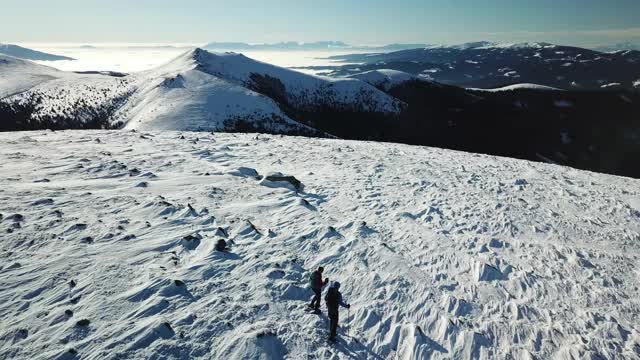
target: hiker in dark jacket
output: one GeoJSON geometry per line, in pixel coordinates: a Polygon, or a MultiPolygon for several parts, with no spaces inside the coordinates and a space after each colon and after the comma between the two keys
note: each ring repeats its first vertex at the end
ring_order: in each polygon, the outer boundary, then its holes
{"type": "Polygon", "coordinates": [[[328,310],[328,314],[330,321],[330,334],[329,341],[336,342],[336,335],[339,317],[339,306],[350,308],[351,306],[350,304],[346,304],[343,300],[342,295],[339,290],[340,286],[340,282],[334,281],[331,285],[325,296],[325,300],[327,305],[328,310]]]}
{"type": "Polygon", "coordinates": [[[328,278],[326,278],[323,283],[322,274],[324,270],[324,267],[319,267],[317,271],[312,274],[310,280],[310,286],[314,293],[314,297],[309,305],[309,308],[319,311],[321,304],[321,298],[322,288],[329,282],[328,278]]]}

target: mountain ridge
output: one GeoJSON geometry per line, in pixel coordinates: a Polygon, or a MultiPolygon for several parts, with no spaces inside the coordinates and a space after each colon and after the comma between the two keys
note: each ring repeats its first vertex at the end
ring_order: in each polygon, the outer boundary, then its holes
{"type": "MultiPolygon", "coordinates": [[[[280,125],[285,126],[287,133],[298,132],[310,135],[322,133],[294,120],[280,108],[284,106],[298,117],[305,117],[319,111],[340,112],[397,113],[401,106],[401,102],[365,82],[354,79],[333,79],[313,76],[263,63],[236,53],[213,54],[201,49],[194,49],[184,53],[166,64],[154,69],[124,76],[108,76],[101,74],[81,74],[56,71],[54,75],[40,82],[28,82],[18,71],[10,70],[18,75],[14,83],[5,84],[5,89],[11,85],[21,90],[19,94],[13,94],[6,90],[7,96],[2,99],[6,112],[27,126],[39,126],[38,121],[50,125],[74,122],[78,125],[101,123],[103,127],[142,126],[148,120],[163,129],[224,130],[266,131],[275,132],[280,125]],[[182,119],[187,108],[192,115],[182,119]],[[263,127],[268,122],[274,126],[263,127]]],[[[46,72],[50,69],[31,63],[15,63],[29,69],[21,73],[46,72]]],[[[7,70],[10,64],[3,64],[7,70]]]]}
{"type": "Polygon", "coordinates": [[[477,42],[450,46],[441,45],[383,53],[369,53],[331,56],[329,59],[347,64],[341,65],[302,67],[331,76],[348,76],[356,72],[368,71],[384,68],[402,71],[446,84],[474,88],[496,88],[521,83],[534,83],[563,89],[590,90],[611,88],[634,89],[634,81],[640,79],[640,51],[631,50],[605,53],[583,48],[543,43],[526,43],[504,44],[488,42],[477,42]]]}
{"type": "MultiPolygon", "coordinates": [[[[455,87],[400,71],[383,69],[354,73],[352,78],[331,78],[310,75],[256,61],[237,53],[213,53],[194,48],[159,68],[123,76],[108,76],[103,74],[47,73],[50,69],[27,63],[22,74],[45,74],[33,81],[29,76],[17,75],[13,88],[23,86],[19,93],[0,99],[0,130],[116,128],[143,130],[182,130],[273,133],[402,143],[431,146],[555,163],[590,170],[640,178],[639,168],[632,162],[640,153],[640,127],[636,116],[640,111],[640,93],[613,89],[602,91],[561,91],[537,85],[517,84],[490,91],[455,87]]],[[[0,63],[0,73],[10,65],[0,63]]]]}
{"type": "Polygon", "coordinates": [[[11,56],[18,58],[28,60],[49,61],[76,60],[70,57],[51,54],[34,50],[11,44],[6,44],[0,43],[0,54],[11,56]]]}

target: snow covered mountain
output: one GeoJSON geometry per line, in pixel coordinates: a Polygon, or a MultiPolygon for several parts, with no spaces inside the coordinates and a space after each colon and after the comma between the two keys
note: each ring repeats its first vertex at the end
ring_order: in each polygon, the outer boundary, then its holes
{"type": "Polygon", "coordinates": [[[532,83],[565,89],[608,89],[612,87],[629,89],[633,88],[633,83],[640,75],[640,52],[631,50],[607,53],[576,47],[539,43],[502,44],[486,42],[477,42],[451,46],[433,46],[387,53],[359,54],[332,56],[334,60],[350,62],[355,64],[336,66],[311,67],[316,70],[323,70],[330,76],[348,76],[359,72],[382,69],[392,69],[406,72],[446,84],[477,88],[496,88],[521,83],[532,83]]]}
{"type": "Polygon", "coordinates": [[[231,130],[244,126],[246,131],[256,130],[273,133],[298,133],[313,134],[317,132],[294,121],[282,112],[276,102],[268,97],[251,90],[238,81],[232,81],[203,70],[205,51],[193,50],[166,65],[150,71],[132,75],[136,89],[125,106],[118,110],[114,117],[124,123],[126,129],[185,130],[231,130]]]}
{"type": "Polygon", "coordinates": [[[543,161],[625,176],[640,177],[636,160],[640,155],[640,93],[613,89],[604,92],[574,91],[558,91],[553,88],[529,84],[517,84],[488,91],[449,86],[431,81],[428,76],[383,69],[354,73],[351,78],[329,78],[309,75],[260,62],[236,53],[213,54],[196,48],[155,69],[125,76],[94,73],[68,73],[9,57],[0,58],[0,74],[6,74],[0,84],[0,130],[67,129],[116,129],[198,131],[255,132],[313,136],[333,136],[348,139],[398,142],[543,161]]]}
{"type": "Polygon", "coordinates": [[[0,55],[0,114],[2,118],[0,130],[51,128],[55,129],[76,128],[94,128],[109,127],[114,110],[120,108],[134,89],[130,78],[110,76],[99,74],[81,74],[59,71],[52,68],[12,57],[0,55]]]}
{"type": "Polygon", "coordinates": [[[381,88],[387,91],[408,81],[421,80],[418,76],[395,70],[387,69],[379,69],[356,74],[349,76],[351,78],[362,80],[376,87],[381,88]]]}
{"type": "Polygon", "coordinates": [[[604,45],[593,48],[595,50],[603,52],[615,52],[620,51],[635,50],[640,51],[640,42],[628,41],[623,42],[615,44],[608,45],[604,45]]]}
{"type": "Polygon", "coordinates": [[[406,145],[248,134],[109,131],[39,132],[0,133],[0,316],[0,359],[304,359],[640,359],[640,181],[582,171],[553,165],[406,145]],[[329,279],[339,281],[351,311],[340,312],[339,342],[334,346],[327,344],[327,318],[304,311],[312,293],[306,288],[308,273],[322,264],[329,279]],[[263,178],[272,171],[296,177],[303,185],[296,190],[290,183],[263,178]],[[217,239],[225,239],[232,245],[229,254],[213,250],[217,239]]]}
{"type": "Polygon", "coordinates": [[[156,69],[122,77],[99,74],[51,73],[52,69],[10,59],[0,65],[0,72],[14,74],[0,89],[5,96],[0,102],[0,113],[5,113],[5,123],[19,123],[24,128],[51,126],[57,128],[120,127],[125,123],[127,128],[174,130],[194,130],[259,131],[311,135],[319,132],[299,123],[310,117],[325,113],[351,113],[355,112],[388,114],[399,113],[403,103],[366,83],[355,79],[332,79],[313,76],[259,62],[235,53],[213,54],[203,50],[195,49],[156,69]],[[38,74],[38,81],[26,81],[21,74],[38,74]]]}
{"type": "Polygon", "coordinates": [[[0,99],[22,92],[44,82],[55,78],[62,75],[58,70],[48,67],[36,64],[32,62],[5,55],[0,54],[0,99]]]}
{"type": "Polygon", "coordinates": [[[316,110],[322,107],[326,107],[356,111],[365,111],[387,113],[398,113],[401,108],[401,103],[395,99],[364,82],[353,79],[338,79],[314,76],[261,62],[251,59],[241,54],[232,53],[214,54],[200,49],[196,49],[175,60],[179,67],[186,66],[194,66],[198,70],[261,92],[266,93],[294,108],[301,110],[316,110]]]}
{"type": "Polygon", "coordinates": [[[22,59],[38,61],[49,61],[70,60],[74,60],[73,58],[51,54],[38,51],[26,48],[16,45],[8,44],[4,44],[0,43],[0,54],[14,57],[22,59]]]}
{"type": "Polygon", "coordinates": [[[468,90],[478,91],[493,92],[507,91],[522,90],[531,90],[554,91],[561,91],[561,89],[535,84],[524,83],[520,84],[516,84],[503,87],[494,89],[477,89],[469,88],[468,90]]]}

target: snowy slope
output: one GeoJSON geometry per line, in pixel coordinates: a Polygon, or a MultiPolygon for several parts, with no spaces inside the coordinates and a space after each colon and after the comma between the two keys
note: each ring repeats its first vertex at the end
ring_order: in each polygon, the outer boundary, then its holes
{"type": "Polygon", "coordinates": [[[41,83],[54,79],[63,75],[63,73],[55,69],[45,66],[36,64],[32,62],[1,54],[0,55],[0,99],[29,89],[41,83]]]}
{"type": "MultiPolygon", "coordinates": [[[[41,123],[42,127],[51,126],[64,128],[75,127],[71,125],[102,121],[107,125],[109,115],[123,104],[135,88],[130,78],[110,76],[101,74],[82,74],[59,71],[55,69],[28,61],[0,55],[0,106],[3,110],[7,107],[21,110],[29,109],[28,116],[33,123],[41,123]]],[[[4,122],[11,122],[14,116],[19,118],[23,113],[18,110],[18,114],[0,112],[4,122]]]]}
{"type": "Polygon", "coordinates": [[[331,106],[378,112],[398,112],[400,108],[400,102],[370,85],[365,82],[354,79],[339,79],[315,76],[261,62],[252,59],[240,54],[230,52],[224,53],[211,53],[201,49],[195,49],[186,53],[167,66],[183,67],[193,65],[197,69],[201,71],[246,87],[251,87],[255,85],[256,81],[255,75],[277,79],[284,86],[284,90],[288,99],[291,104],[302,107],[315,107],[321,104],[327,104],[331,106]]]}
{"type": "Polygon", "coordinates": [[[351,75],[350,78],[358,79],[368,83],[376,87],[388,90],[407,81],[417,80],[421,79],[419,77],[411,74],[400,71],[388,69],[379,69],[351,75]]]}
{"type": "Polygon", "coordinates": [[[7,57],[5,62],[0,64],[0,74],[7,76],[0,81],[0,94],[7,96],[3,101],[14,107],[34,107],[30,117],[33,122],[52,123],[58,125],[68,123],[87,123],[98,118],[106,125],[119,126],[126,123],[128,128],[167,130],[229,130],[229,122],[237,119],[250,120],[258,124],[253,127],[262,131],[312,134],[314,131],[288,118],[273,100],[235,84],[195,70],[196,65],[179,62],[150,71],[123,77],[98,74],[81,74],[59,71],[27,61],[7,57]]]}
{"type": "Polygon", "coordinates": [[[151,70],[124,76],[110,76],[103,74],[79,74],[58,71],[14,58],[0,63],[0,75],[8,74],[7,78],[0,81],[0,95],[4,98],[0,104],[0,115],[22,125],[18,129],[38,128],[37,123],[62,128],[118,128],[124,123],[128,129],[155,130],[253,131],[310,135],[320,133],[302,124],[309,113],[377,113],[394,115],[402,109],[403,103],[365,82],[355,79],[332,79],[313,76],[256,61],[235,53],[212,54],[199,48],[186,52],[167,64],[151,70]]]}
{"type": "Polygon", "coordinates": [[[73,58],[57,55],[47,53],[34,50],[11,44],[4,44],[0,43],[0,54],[11,56],[18,58],[29,60],[38,61],[51,61],[70,60],[74,60],[73,58]]]}
{"type": "Polygon", "coordinates": [[[561,91],[561,89],[551,87],[537,84],[523,83],[521,84],[516,84],[503,87],[494,89],[488,89],[468,88],[468,90],[480,91],[491,92],[510,91],[523,89],[530,90],[558,91],[561,91]]]}
{"type": "Polygon", "coordinates": [[[313,130],[291,119],[282,111],[273,99],[251,90],[237,82],[203,71],[202,62],[198,59],[201,53],[208,53],[202,50],[191,50],[165,65],[152,70],[132,75],[138,89],[125,106],[120,110],[115,117],[125,123],[127,129],[156,130],[228,130],[238,118],[252,124],[256,129],[270,132],[312,134],[313,130]]]}
{"type": "Polygon", "coordinates": [[[443,359],[640,359],[640,181],[544,164],[405,145],[258,135],[119,131],[47,132],[0,133],[0,220],[0,359],[146,359],[150,358],[217,359],[443,359]],[[311,294],[305,288],[308,271],[322,264],[329,279],[341,281],[351,311],[342,310],[338,345],[327,346],[327,318],[306,313],[303,309],[311,294]],[[298,194],[286,183],[260,180],[254,176],[276,171],[297,177],[305,186],[298,194]],[[231,254],[216,253],[212,244],[221,237],[232,242],[231,254]]]}
{"type": "Polygon", "coordinates": [[[130,103],[135,105],[131,108],[127,107],[123,110],[127,120],[126,129],[155,130],[179,130],[183,129],[204,130],[224,130],[226,122],[235,117],[256,119],[260,123],[274,119],[281,119],[268,128],[269,132],[285,132],[294,128],[303,128],[303,126],[288,118],[271,99],[242,87],[236,85],[204,73],[193,70],[181,73],[173,78],[167,79],[159,85],[140,92],[141,98],[136,98],[130,103]]]}

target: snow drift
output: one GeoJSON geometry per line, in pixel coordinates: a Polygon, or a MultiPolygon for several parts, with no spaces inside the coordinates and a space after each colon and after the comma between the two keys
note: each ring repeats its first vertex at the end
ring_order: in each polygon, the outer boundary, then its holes
{"type": "Polygon", "coordinates": [[[308,358],[347,359],[515,359],[638,358],[640,349],[640,181],[531,162],[405,145],[261,135],[114,131],[1,133],[0,224],[0,359],[136,359],[159,358],[291,359],[308,358]],[[338,345],[327,345],[327,318],[304,312],[311,295],[306,285],[308,273],[322,264],[330,280],[339,280],[352,311],[342,311],[338,345]],[[293,177],[305,187],[265,186],[260,180],[271,172],[274,180],[293,177]],[[217,239],[225,239],[232,246],[229,254],[214,251],[217,239]]]}

